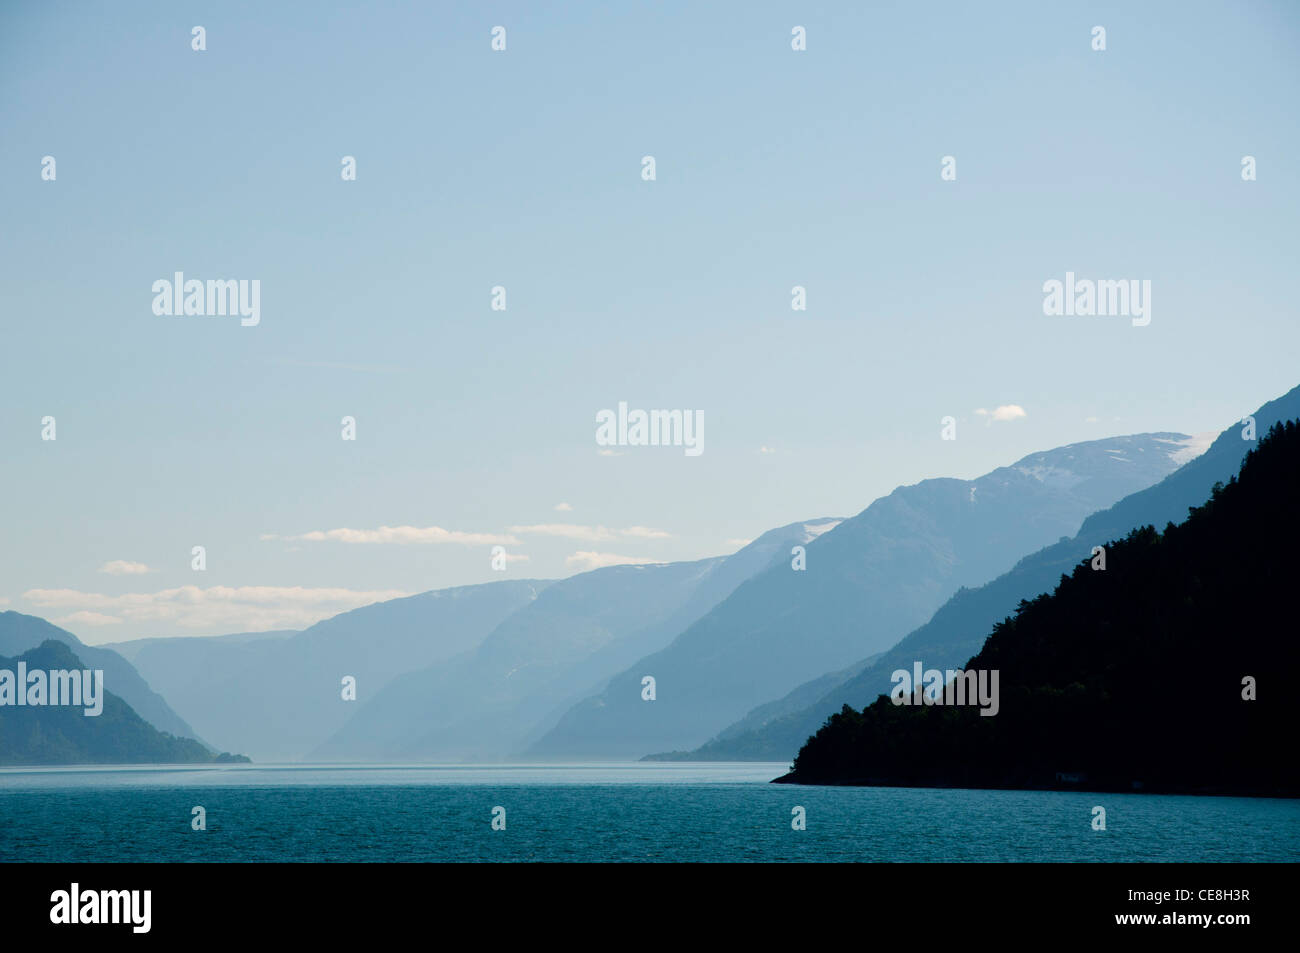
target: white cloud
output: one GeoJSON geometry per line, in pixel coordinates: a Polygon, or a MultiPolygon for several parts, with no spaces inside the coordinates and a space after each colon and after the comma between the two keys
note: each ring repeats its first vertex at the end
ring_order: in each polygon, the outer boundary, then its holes
{"type": "Polygon", "coordinates": [[[65,619],[86,624],[107,624],[111,619],[127,623],[163,623],[181,628],[224,628],[234,632],[305,627],[338,613],[376,602],[402,597],[410,594],[399,590],[366,591],[335,588],[279,587],[259,586],[202,588],[188,585],[150,593],[135,593],[113,596],[67,589],[33,589],[24,593],[23,598],[38,608],[75,610],[65,619]]]}
{"type": "Polygon", "coordinates": [[[562,502],[555,505],[553,509],[560,512],[569,512],[573,510],[573,506],[566,502],[562,502]]]}
{"type": "Polygon", "coordinates": [[[146,574],[155,571],[145,564],[123,560],[113,560],[106,563],[96,571],[113,575],[127,575],[146,574]]]}
{"type": "Polygon", "coordinates": [[[754,541],[751,539],[745,539],[733,538],[725,541],[727,546],[732,546],[738,549],[747,546],[754,541]]]}
{"type": "Polygon", "coordinates": [[[0,605],[8,605],[10,601],[7,597],[0,597],[0,605]]]}
{"type": "Polygon", "coordinates": [[[759,452],[763,454],[773,454],[777,451],[774,449],[764,445],[759,448],[759,452]]]}
{"type": "Polygon", "coordinates": [[[452,531],[436,526],[420,528],[409,526],[382,526],[376,529],[362,530],[346,528],[313,531],[298,535],[283,536],[275,534],[262,534],[259,539],[266,540],[307,541],[311,542],[334,541],[352,544],[433,544],[449,543],[471,545],[519,544],[519,539],[509,535],[452,531]]]}
{"type": "Polygon", "coordinates": [[[1020,405],[1011,404],[1009,405],[1001,405],[990,411],[984,408],[979,408],[974,411],[975,415],[988,417],[992,421],[1008,421],[1028,416],[1026,412],[1020,405]]]}
{"type": "Polygon", "coordinates": [[[621,452],[608,449],[600,449],[596,451],[600,456],[613,457],[622,456],[625,455],[621,452]]]}
{"type": "Polygon", "coordinates": [[[1085,423],[1093,424],[1099,422],[1099,418],[1095,416],[1090,416],[1084,419],[1085,423]]]}
{"type": "Polygon", "coordinates": [[[621,535],[627,537],[649,539],[656,539],[671,538],[671,534],[665,531],[655,529],[641,526],[633,526],[619,531],[621,535]]]}
{"type": "Polygon", "coordinates": [[[587,526],[575,524],[555,523],[553,524],[539,524],[512,526],[507,529],[513,534],[550,536],[592,542],[612,540],[618,538],[615,532],[603,526],[587,526]]]}
{"type": "Polygon", "coordinates": [[[586,542],[598,542],[609,541],[621,538],[658,539],[671,538],[671,534],[661,530],[640,526],[634,526],[623,529],[611,529],[604,526],[592,526],[562,523],[512,526],[508,528],[509,533],[523,535],[542,535],[576,540],[586,542]]]}
{"type": "Polygon", "coordinates": [[[96,626],[116,624],[121,624],[123,620],[117,617],[87,610],[81,610],[65,616],[55,618],[50,621],[60,625],[83,625],[96,626]]]}
{"type": "Polygon", "coordinates": [[[658,560],[606,553],[586,551],[578,551],[566,558],[566,565],[570,568],[585,571],[617,565],[639,565],[656,564],[658,560]]]}

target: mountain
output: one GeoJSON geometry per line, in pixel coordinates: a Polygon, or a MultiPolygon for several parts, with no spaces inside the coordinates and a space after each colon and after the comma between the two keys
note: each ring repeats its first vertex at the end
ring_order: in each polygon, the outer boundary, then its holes
{"type": "MultiPolygon", "coordinates": [[[[247,759],[226,755],[216,756],[198,741],[161,732],[141,718],[125,700],[107,689],[109,677],[105,670],[102,712],[88,717],[83,706],[43,704],[39,706],[0,707],[0,765],[160,763],[206,763],[247,759]]],[[[64,640],[49,639],[14,658],[0,656],[0,669],[16,674],[19,662],[25,663],[28,673],[36,671],[96,669],[95,665],[78,658],[64,640]]]]}
{"type": "Polygon", "coordinates": [[[1193,438],[1173,433],[1154,433],[1080,443],[1029,456],[974,480],[934,479],[899,488],[807,544],[805,571],[797,571],[789,555],[752,578],[658,653],[648,655],[613,677],[606,687],[564,713],[557,726],[526,752],[534,758],[636,758],[648,752],[694,748],[756,706],[830,670],[853,667],[869,654],[889,648],[963,586],[980,585],[1007,569],[1026,553],[1076,530],[1087,515],[1167,475],[1192,448],[1193,438]],[[657,699],[651,703],[641,698],[641,679],[648,675],[657,679],[657,699]]]}
{"type": "MultiPolygon", "coordinates": [[[[785,760],[791,758],[805,740],[845,704],[859,709],[890,689],[890,675],[895,669],[911,669],[914,660],[923,660],[928,667],[955,668],[978,651],[991,627],[1014,611],[1019,602],[1051,590],[1057,580],[1106,539],[1121,538],[1142,524],[1160,526],[1183,519],[1190,508],[1207,499],[1215,483],[1226,481],[1235,474],[1252,443],[1243,439],[1244,428],[1237,422],[1222,432],[1205,451],[1157,484],[1130,495],[1085,520],[1079,533],[1021,559],[1012,570],[982,587],[961,589],[926,622],[856,675],[830,688],[811,704],[774,705],[778,715],[766,718],[757,710],[687,756],[693,760],[785,760]]],[[[1300,391],[1300,386],[1261,407],[1253,415],[1258,435],[1279,422],[1300,417],[1300,391]]],[[[802,687],[790,695],[799,702],[808,696],[802,687]]]]}
{"type": "Polygon", "coordinates": [[[825,674],[800,685],[781,698],[757,706],[741,719],[719,733],[715,738],[693,751],[679,751],[656,753],[642,757],[643,761],[780,761],[790,758],[778,752],[796,750],[808,734],[798,734],[799,720],[793,717],[814,705],[881,659],[887,653],[878,653],[845,668],[825,674]],[[790,732],[778,730],[789,726],[790,732]]]}
{"type": "Polygon", "coordinates": [[[190,653],[203,654],[212,643],[233,644],[272,639],[284,639],[296,635],[301,630],[269,630],[214,636],[177,637],[151,637],[112,643],[103,643],[101,647],[111,649],[133,663],[143,653],[148,652],[156,657],[156,664],[174,664],[191,668],[195,662],[190,653]]]}
{"type": "Polygon", "coordinates": [[[964,670],[998,674],[997,712],[989,718],[970,705],[923,704],[919,694],[904,705],[882,696],[860,713],[846,705],[802,747],[785,782],[982,787],[1080,787],[1085,789],[1300,797],[1300,763],[1291,755],[1300,720],[1290,692],[1300,660],[1290,591],[1300,567],[1295,541],[1300,534],[1300,424],[1275,424],[1242,464],[1239,477],[1213,487],[1209,499],[1178,526],[1136,528],[1120,540],[1101,538],[1108,554],[1104,572],[1084,560],[1052,592],[1019,604],[1013,617],[1000,622],[964,670]]]}
{"type": "Polygon", "coordinates": [[[335,737],[311,754],[317,760],[493,760],[507,758],[549,726],[568,706],[639,656],[662,647],[751,576],[839,522],[826,517],[772,529],[731,556],[680,563],[614,566],[583,573],[552,584],[536,601],[504,621],[472,653],[405,675],[360,709],[335,737]]]}
{"type": "Polygon", "coordinates": [[[194,729],[170,707],[165,699],[156,692],[134,666],[111,648],[87,646],[75,635],[41,618],[12,611],[0,612],[0,656],[16,656],[49,640],[62,642],[90,668],[103,670],[107,688],[129,705],[137,715],[159,730],[180,737],[199,738],[194,729]]]}
{"type": "Polygon", "coordinates": [[[236,638],[184,638],[153,640],[135,652],[136,665],[208,738],[228,749],[246,752],[259,761],[297,760],[326,739],[396,676],[463,653],[480,643],[499,623],[545,591],[548,581],[509,580],[478,585],[444,589],[369,605],[334,616],[288,637],[236,638]],[[343,701],[342,678],[354,676],[358,701],[343,701]]]}

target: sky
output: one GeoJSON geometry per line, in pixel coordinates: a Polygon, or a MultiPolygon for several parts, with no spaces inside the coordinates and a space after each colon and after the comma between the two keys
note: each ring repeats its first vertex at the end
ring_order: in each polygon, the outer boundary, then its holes
{"type": "Polygon", "coordinates": [[[555,578],[614,562],[695,559],[727,553],[768,529],[808,518],[852,515],[897,486],[936,476],[972,478],[1037,450],[1130,432],[1215,432],[1300,383],[1296,221],[1300,221],[1300,6],[1292,3],[957,3],[297,4],[173,3],[7,3],[0,12],[0,607],[47,617],[90,642],[303,627],[333,613],[395,595],[510,578],[555,578]],[[1078,278],[1150,280],[1150,324],[1119,316],[1044,315],[1044,282],[1078,278]],[[702,414],[702,454],[674,446],[598,446],[595,415],[619,405],[702,414]],[[236,315],[156,315],[154,281],[185,277],[259,281],[259,323],[245,327],[236,315]],[[940,439],[943,417],[955,418],[957,440],[940,439]],[[492,50],[492,27],[505,26],[506,50],[492,50]],[[1256,180],[1242,180],[1242,156],[1255,157],[1256,180]],[[493,544],[508,554],[504,572],[491,568],[493,544]],[[806,310],[791,309],[793,287],[806,288],[806,310]],[[806,50],[791,49],[793,27],[806,29],[806,50]]]}

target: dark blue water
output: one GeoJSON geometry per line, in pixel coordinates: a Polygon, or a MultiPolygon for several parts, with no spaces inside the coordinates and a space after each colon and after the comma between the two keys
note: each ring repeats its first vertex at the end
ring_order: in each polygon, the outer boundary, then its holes
{"type": "Polygon", "coordinates": [[[9,769],[0,771],[0,861],[877,861],[1300,861],[1300,801],[1090,793],[798,787],[765,784],[786,765],[651,765],[545,767],[306,767],[230,766],[217,768],[9,769]],[[207,831],[191,831],[192,807],[207,809],[207,831]],[[1093,806],[1106,808],[1106,831],[1092,830],[1093,806]],[[790,827],[795,805],[806,809],[806,831],[790,827]],[[492,811],[506,808],[506,830],[492,830],[492,811]]]}

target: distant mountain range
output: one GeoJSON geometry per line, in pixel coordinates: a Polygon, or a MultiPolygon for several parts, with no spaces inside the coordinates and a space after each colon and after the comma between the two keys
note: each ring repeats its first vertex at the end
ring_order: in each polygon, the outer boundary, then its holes
{"type": "MultiPolygon", "coordinates": [[[[897,669],[909,669],[917,658],[936,668],[957,668],[979,650],[992,626],[1012,613],[1019,602],[1048,591],[1096,546],[1148,524],[1159,527],[1185,519],[1188,509],[1205,501],[1215,483],[1229,480],[1237,471],[1244,455],[1255,444],[1242,439],[1243,425],[1234,422],[1216,438],[1207,450],[1152,487],[1134,493],[1086,519],[1078,533],[1021,559],[1012,569],[984,586],[961,589],[927,621],[870,664],[846,671],[843,677],[823,676],[818,682],[796,688],[784,699],[752,712],[694,751],[664,757],[697,760],[788,760],[827,718],[846,705],[859,709],[890,690],[890,674],[897,669]],[[820,691],[814,702],[807,699],[820,691]]],[[[1257,435],[1279,422],[1300,417],[1299,387],[1257,409],[1253,415],[1257,435]]]]}
{"type": "Polygon", "coordinates": [[[170,707],[161,695],[154,691],[127,659],[109,647],[94,647],[86,645],[75,635],[41,618],[12,611],[0,612],[0,656],[16,656],[51,640],[64,643],[89,668],[103,670],[107,688],[128,704],[140,717],[159,730],[180,737],[199,738],[194,729],[170,707]]]}
{"type": "Polygon", "coordinates": [[[442,590],[359,608],[300,631],[129,641],[100,649],[139,671],[146,700],[150,684],[174,703],[196,735],[261,760],[505,760],[516,756],[630,758],[682,741],[700,741],[756,705],[834,664],[848,666],[841,680],[866,666],[853,656],[873,644],[884,647],[958,586],[994,574],[1036,543],[1062,535],[1098,506],[1161,477],[1192,447],[1191,437],[1169,432],[1091,442],[1031,456],[974,481],[932,480],[898,490],[850,520],[822,516],[771,530],[733,555],[685,563],[609,567],[558,581],[513,580],[442,590]],[[655,704],[641,703],[641,678],[648,673],[660,681],[655,704]],[[341,698],[343,677],[356,678],[357,701],[341,698]],[[793,547],[806,549],[807,570],[791,569],[793,547]]]}
{"type": "Polygon", "coordinates": [[[464,652],[479,644],[500,622],[537,598],[550,583],[536,580],[515,580],[439,590],[370,605],[337,615],[292,635],[273,633],[257,638],[183,638],[150,640],[132,656],[140,672],[175,704],[207,739],[260,761],[299,760],[327,739],[394,678],[464,652]],[[344,701],[341,682],[346,675],[356,679],[358,701],[344,701]]]}
{"type": "Polygon", "coordinates": [[[1300,719],[1291,690],[1300,657],[1291,592],[1300,564],[1295,542],[1300,532],[1300,423],[1276,424],[1226,485],[1216,484],[1183,524],[1134,529],[1122,539],[1093,536],[1108,553],[1104,572],[1080,561],[1052,592],[1020,603],[1013,617],[996,624],[980,651],[957,669],[999,673],[1000,705],[990,718],[969,705],[899,704],[884,696],[860,712],[846,705],[802,747],[785,782],[960,787],[1048,787],[1300,797],[1300,763],[1292,756],[1300,719]]]}
{"type": "Polygon", "coordinates": [[[1195,450],[1192,438],[1176,433],[1153,433],[1079,443],[1032,455],[974,480],[932,479],[900,488],[806,544],[806,570],[795,570],[789,553],[748,581],[659,652],[647,655],[614,676],[605,688],[567,711],[556,726],[523,753],[529,759],[612,758],[634,759],[650,752],[697,747],[754,708],[827,671],[844,669],[841,679],[856,674],[869,654],[887,650],[962,587],[984,583],[1012,566],[1023,554],[1076,531],[1087,515],[1163,478],[1195,450]],[[657,679],[657,700],[643,701],[640,682],[646,675],[657,679]]]}
{"type": "MultiPolygon", "coordinates": [[[[130,641],[93,649],[44,619],[0,612],[0,654],[17,655],[52,637],[104,672],[110,689],[155,728],[269,761],[457,761],[669,758],[711,760],[786,760],[844,703],[860,709],[889,688],[889,673],[920,657],[929,666],[956,667],[977,651],[992,625],[1053,584],[1103,539],[1120,538],[1135,526],[1177,519],[1235,471],[1246,445],[1234,426],[1198,457],[1205,444],[1180,433],[1153,433],[1091,441],[1033,454],[974,480],[934,479],[896,489],[851,518],[819,517],[773,529],[732,555],[681,563],[614,566],[559,580],[509,580],[435,591],[358,608],[302,630],[130,641]],[[342,681],[356,679],[356,701],[342,697],[342,681]],[[654,701],[643,698],[645,677],[654,678],[654,701]]],[[[1299,388],[1256,412],[1257,428],[1300,414],[1299,388]]]]}
{"type": "MultiPolygon", "coordinates": [[[[84,706],[54,705],[48,697],[39,705],[0,707],[0,765],[23,765],[149,763],[206,763],[248,760],[227,754],[217,755],[196,740],[159,731],[139,716],[125,700],[106,688],[112,682],[106,669],[101,712],[87,717],[84,706]]],[[[0,669],[18,674],[21,662],[27,673],[95,669],[97,664],[78,657],[64,640],[50,639],[16,657],[0,657],[0,669]]]]}
{"type": "Polygon", "coordinates": [[[312,760],[497,760],[507,758],[572,703],[635,658],[666,645],[672,637],[728,596],[739,584],[839,520],[822,518],[771,530],[731,556],[684,563],[615,566],[584,573],[554,583],[532,603],[506,619],[473,651],[404,676],[359,710],[340,732],[310,755],[312,760]]]}

